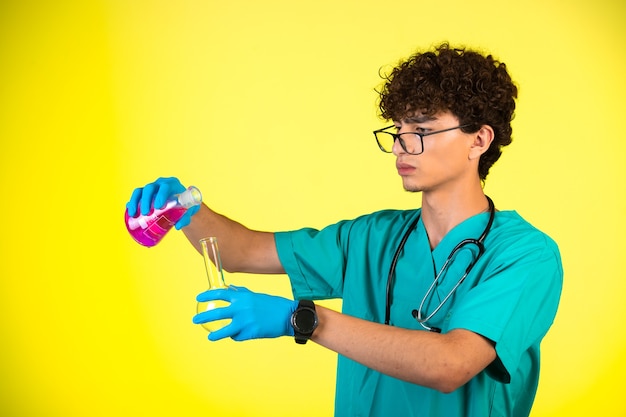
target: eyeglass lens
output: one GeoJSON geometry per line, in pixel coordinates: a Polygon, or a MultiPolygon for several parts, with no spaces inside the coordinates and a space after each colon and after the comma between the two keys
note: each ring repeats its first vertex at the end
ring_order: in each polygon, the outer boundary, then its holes
{"type": "Polygon", "coordinates": [[[422,142],[419,136],[412,132],[407,132],[399,134],[395,134],[388,132],[376,132],[376,138],[381,149],[385,152],[391,153],[396,139],[397,137],[404,151],[411,154],[418,154],[422,152],[422,142]]]}

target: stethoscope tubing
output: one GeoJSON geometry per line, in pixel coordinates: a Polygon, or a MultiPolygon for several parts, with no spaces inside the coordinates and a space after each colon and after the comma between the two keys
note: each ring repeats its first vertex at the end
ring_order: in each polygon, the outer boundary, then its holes
{"type": "MultiPolygon", "coordinates": [[[[490,214],[488,223],[480,237],[476,239],[471,238],[465,239],[458,243],[452,251],[437,274],[433,282],[422,299],[418,310],[413,310],[412,315],[425,329],[433,331],[440,331],[439,329],[427,327],[425,323],[435,315],[461,284],[481,257],[485,250],[483,242],[490,231],[495,217],[495,206],[490,197],[486,196],[489,204],[489,210],[490,214]],[[477,246],[479,251],[478,255],[470,264],[461,278],[435,310],[425,318],[422,318],[421,311],[426,300],[437,284],[442,273],[453,258],[456,252],[468,244],[473,244],[477,246]]],[[[393,256],[389,271],[386,288],[385,324],[389,326],[392,300],[391,299],[391,289],[397,263],[400,255],[410,235],[418,224],[421,216],[419,214],[411,223],[405,232],[393,256]]]]}

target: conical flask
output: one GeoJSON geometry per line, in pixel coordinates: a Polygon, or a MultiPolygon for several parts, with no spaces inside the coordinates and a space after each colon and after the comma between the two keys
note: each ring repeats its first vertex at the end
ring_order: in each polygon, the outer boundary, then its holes
{"type": "MultiPolygon", "coordinates": [[[[208,237],[200,240],[209,286],[209,290],[228,288],[224,280],[220,254],[216,237],[208,237]]],[[[229,306],[228,302],[220,300],[205,302],[198,302],[197,307],[197,313],[203,312],[220,307],[229,306]]],[[[220,329],[232,321],[229,319],[224,319],[201,324],[209,332],[220,329]]]]}
{"type": "Polygon", "coordinates": [[[135,241],[146,247],[152,247],[159,243],[161,240],[190,208],[199,204],[202,202],[202,196],[199,190],[192,186],[183,192],[174,196],[160,209],[153,209],[146,215],[142,215],[138,213],[135,217],[130,217],[127,209],[125,213],[125,222],[128,231],[135,241]]]}

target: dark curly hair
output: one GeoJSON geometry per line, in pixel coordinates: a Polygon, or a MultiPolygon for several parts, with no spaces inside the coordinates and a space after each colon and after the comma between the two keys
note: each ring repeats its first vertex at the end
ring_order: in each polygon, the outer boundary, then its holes
{"type": "Polygon", "coordinates": [[[381,90],[379,106],[382,117],[388,120],[400,120],[416,114],[431,116],[442,111],[449,111],[457,117],[461,125],[470,125],[462,130],[468,133],[478,132],[482,125],[491,125],[496,135],[490,147],[481,157],[479,163],[479,177],[484,181],[491,167],[500,157],[502,147],[510,144],[512,131],[511,124],[514,114],[517,89],[507,71],[505,64],[496,60],[490,55],[485,56],[475,51],[450,47],[449,43],[443,43],[432,51],[415,54],[400,64],[387,75],[381,75],[385,81],[381,90]]]}

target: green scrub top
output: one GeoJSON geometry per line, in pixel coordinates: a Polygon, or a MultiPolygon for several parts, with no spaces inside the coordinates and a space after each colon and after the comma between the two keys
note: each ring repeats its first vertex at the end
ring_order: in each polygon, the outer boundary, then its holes
{"type": "MultiPolygon", "coordinates": [[[[563,273],[557,245],[546,235],[533,227],[513,211],[499,211],[484,242],[485,252],[464,281],[427,325],[442,328],[442,334],[461,327],[479,334],[495,342],[497,360],[456,391],[446,394],[382,374],[341,355],[338,360],[335,407],[335,416],[443,416],[447,417],[528,416],[535,396],[539,375],[539,344],[554,320],[561,292],[563,273]]],[[[296,231],[275,233],[277,249],[283,267],[289,276],[295,299],[319,299],[342,298],[342,313],[384,324],[386,301],[386,287],[392,258],[407,228],[420,213],[419,210],[385,210],[335,224],[320,230],[307,228],[296,231]]],[[[421,219],[410,235],[399,257],[393,279],[390,325],[426,332],[412,315],[455,246],[465,238],[479,238],[487,224],[490,213],[482,213],[468,219],[449,232],[432,252],[421,219]]],[[[454,256],[422,312],[425,317],[434,310],[462,276],[470,262],[478,253],[475,245],[468,245],[454,256]]]]}

